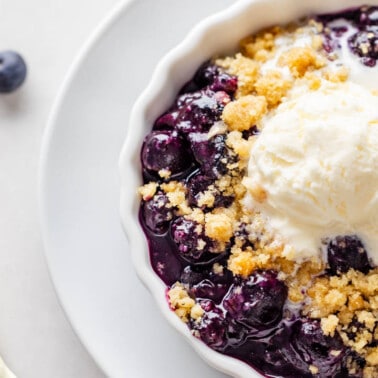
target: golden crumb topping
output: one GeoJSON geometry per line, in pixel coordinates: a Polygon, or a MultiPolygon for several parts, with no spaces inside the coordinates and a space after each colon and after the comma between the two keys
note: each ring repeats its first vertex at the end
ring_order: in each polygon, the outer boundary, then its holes
{"type": "Polygon", "coordinates": [[[256,93],[260,96],[265,97],[267,103],[270,108],[275,107],[280,104],[287,91],[291,88],[293,84],[292,80],[284,79],[282,73],[276,70],[272,70],[261,76],[256,82],[255,87],[256,93]]]}
{"type": "Polygon", "coordinates": [[[267,99],[263,96],[248,95],[241,97],[235,101],[228,103],[225,107],[223,111],[222,118],[227,125],[230,130],[242,131],[250,129],[254,125],[258,124],[267,111],[267,99]]]}
{"type": "Polygon", "coordinates": [[[205,235],[217,241],[224,242],[228,242],[233,234],[233,219],[228,214],[220,212],[222,213],[209,213],[205,215],[205,235]]]}
{"type": "Polygon", "coordinates": [[[249,36],[243,39],[240,44],[242,53],[246,56],[257,61],[264,62],[273,56],[275,49],[275,40],[279,35],[283,33],[283,28],[276,26],[262,31],[253,36],[249,36]]]}
{"type": "Polygon", "coordinates": [[[188,322],[192,312],[196,314],[197,318],[203,314],[199,314],[199,310],[196,304],[195,300],[190,297],[182,284],[176,282],[168,292],[168,296],[170,305],[172,309],[180,318],[183,322],[188,322]]]}
{"type": "Polygon", "coordinates": [[[222,59],[218,59],[215,63],[226,69],[229,73],[238,77],[238,87],[236,97],[239,97],[251,93],[254,89],[254,85],[258,77],[260,67],[258,62],[255,61],[238,53],[233,57],[229,57],[222,59]]]}
{"type": "Polygon", "coordinates": [[[152,199],[156,192],[158,187],[158,183],[154,182],[150,182],[142,186],[138,189],[138,192],[142,197],[144,201],[148,201],[151,199],[152,199]]]}
{"type": "Polygon", "coordinates": [[[307,71],[321,68],[325,66],[325,62],[323,58],[318,54],[312,48],[308,47],[294,47],[289,50],[285,52],[279,57],[278,61],[281,66],[287,66],[290,70],[293,76],[297,78],[299,77],[303,77],[307,71]]]}

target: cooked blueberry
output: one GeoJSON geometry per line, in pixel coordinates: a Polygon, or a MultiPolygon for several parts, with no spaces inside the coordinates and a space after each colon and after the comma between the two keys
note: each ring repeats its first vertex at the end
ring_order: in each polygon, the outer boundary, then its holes
{"type": "Polygon", "coordinates": [[[214,81],[219,74],[220,72],[220,68],[210,62],[205,62],[197,71],[194,77],[194,82],[201,88],[202,88],[211,84],[215,82],[214,81]]]}
{"type": "Polygon", "coordinates": [[[160,191],[150,200],[143,203],[142,208],[142,212],[145,223],[150,230],[157,234],[164,233],[168,228],[169,222],[173,217],[173,210],[166,195],[160,191]]]}
{"type": "Polygon", "coordinates": [[[291,339],[291,343],[292,351],[288,350],[285,357],[292,362],[296,367],[307,373],[310,365],[315,366],[318,370],[318,376],[326,378],[345,377],[349,375],[336,375],[341,373],[348,374],[345,365],[348,352],[339,335],[335,333],[334,337],[324,335],[321,328],[319,320],[305,319],[297,322],[293,327],[293,331],[291,339]]]}
{"type": "Polygon", "coordinates": [[[24,81],[26,77],[27,69],[24,59],[17,53],[13,51],[0,51],[0,93],[8,93],[12,92],[21,86],[24,81]]]}
{"type": "Polygon", "coordinates": [[[176,126],[177,118],[178,114],[177,111],[172,111],[164,114],[158,118],[155,122],[154,126],[154,130],[168,129],[172,129],[176,126]]]}
{"type": "Polygon", "coordinates": [[[184,171],[190,167],[191,163],[191,157],[184,140],[180,137],[176,131],[170,130],[161,130],[159,131],[153,131],[145,138],[141,154],[142,163],[144,168],[155,173],[157,173],[162,170],[168,170],[173,175],[184,171]]]}
{"type": "Polygon", "coordinates": [[[221,251],[217,249],[217,245],[209,238],[205,235],[203,226],[195,221],[183,217],[179,217],[171,223],[171,235],[172,239],[176,245],[178,255],[184,260],[194,265],[203,266],[219,261],[227,254],[227,251],[221,251]]]}
{"type": "Polygon", "coordinates": [[[293,341],[298,350],[301,351],[303,356],[308,355],[304,360],[312,361],[317,358],[328,358],[331,350],[340,351],[345,348],[341,339],[338,335],[332,337],[324,335],[318,320],[305,319],[298,322],[293,328],[294,330],[293,341]]]}
{"type": "Polygon", "coordinates": [[[343,236],[338,236],[330,241],[327,247],[328,261],[330,267],[330,271],[332,274],[343,273],[347,272],[350,268],[366,273],[371,269],[366,250],[360,239],[354,235],[347,235],[343,236]]]}
{"type": "Polygon", "coordinates": [[[337,27],[332,27],[331,29],[333,34],[337,37],[340,37],[349,30],[348,29],[346,26],[339,26],[337,27]]]}
{"type": "Polygon", "coordinates": [[[227,292],[228,286],[220,284],[215,283],[209,279],[204,279],[195,285],[190,289],[190,293],[197,298],[207,298],[212,300],[216,303],[220,303],[223,298],[227,292]]]}
{"type": "Polygon", "coordinates": [[[231,196],[227,196],[222,194],[216,196],[215,199],[214,207],[222,207],[226,208],[231,206],[234,201],[234,196],[230,195],[231,196]]]}
{"type": "Polygon", "coordinates": [[[340,48],[340,45],[338,40],[333,38],[329,35],[325,35],[323,41],[323,48],[327,53],[331,53],[332,52],[338,48],[340,48]]]}
{"type": "Polygon", "coordinates": [[[190,267],[185,268],[182,277],[181,275],[182,282],[189,285],[189,291],[195,298],[205,298],[210,299],[216,303],[219,304],[228,291],[234,280],[233,274],[225,266],[227,262],[218,261],[217,270],[214,270],[212,266],[206,267],[201,266],[200,268],[190,267]]]}
{"type": "Polygon", "coordinates": [[[346,332],[347,335],[350,340],[355,340],[357,333],[361,332],[361,329],[365,328],[364,324],[358,321],[358,320],[355,316],[350,324],[349,322],[348,329],[346,332]]]}
{"type": "Polygon", "coordinates": [[[202,88],[200,87],[192,80],[191,80],[184,84],[184,85],[181,89],[179,93],[182,94],[194,92],[202,88]]]}
{"type": "Polygon", "coordinates": [[[231,95],[232,95],[236,92],[237,88],[237,78],[236,76],[232,76],[226,73],[223,72],[216,76],[213,82],[210,86],[210,89],[214,91],[223,91],[231,95]]]}
{"type": "Polygon", "coordinates": [[[223,92],[221,94],[208,90],[203,90],[195,92],[183,94],[177,99],[177,107],[179,111],[177,122],[177,128],[181,133],[200,132],[207,132],[216,121],[219,121],[225,104],[230,101],[229,96],[223,92]]]}
{"type": "Polygon", "coordinates": [[[361,12],[360,16],[359,21],[361,24],[370,25],[378,25],[378,9],[375,7],[368,7],[364,9],[361,12]]]}
{"type": "Polygon", "coordinates": [[[208,133],[197,133],[189,133],[188,137],[195,160],[201,165],[205,164],[212,158],[215,153],[215,150],[212,142],[214,138],[208,139],[208,133]]]}
{"type": "Polygon", "coordinates": [[[277,323],[281,320],[282,316],[283,307],[287,297],[287,289],[284,283],[277,279],[277,274],[273,271],[256,271],[248,278],[240,282],[233,285],[223,301],[224,307],[233,319],[249,327],[256,328],[268,328],[277,323]]]}
{"type": "Polygon", "coordinates": [[[194,322],[191,328],[195,331],[194,334],[198,336],[203,342],[209,346],[214,349],[221,349],[225,346],[226,342],[226,330],[227,324],[225,320],[221,310],[214,306],[209,306],[209,300],[201,307],[205,308],[205,312],[199,322],[194,322]]]}
{"type": "Polygon", "coordinates": [[[260,131],[256,126],[252,126],[250,129],[246,130],[245,129],[242,133],[243,140],[244,139],[248,140],[249,138],[249,137],[257,135],[261,132],[260,131]]]}
{"type": "Polygon", "coordinates": [[[245,342],[248,335],[248,329],[243,325],[239,323],[233,319],[229,316],[225,319],[227,319],[227,328],[226,332],[227,336],[227,344],[233,347],[233,348],[237,347],[241,345],[245,342]]]}
{"type": "Polygon", "coordinates": [[[215,189],[214,180],[206,176],[200,174],[196,174],[190,178],[191,179],[187,182],[188,194],[188,201],[190,206],[195,206],[200,207],[198,202],[203,194],[207,191],[214,193],[215,189]]]}
{"type": "Polygon", "coordinates": [[[196,269],[190,265],[187,265],[183,270],[183,271],[180,277],[180,282],[181,282],[190,286],[191,287],[198,283],[206,278],[209,273],[210,272],[206,269],[202,269],[200,270],[196,269]]]}
{"type": "Polygon", "coordinates": [[[215,180],[204,175],[202,175],[201,172],[191,177],[187,183],[188,193],[188,199],[189,205],[204,208],[225,207],[229,207],[233,202],[234,197],[230,195],[228,196],[222,194],[219,190],[215,184],[215,180]],[[209,197],[207,201],[201,202],[205,196],[209,197]]]}
{"type": "Polygon", "coordinates": [[[218,178],[222,175],[226,174],[228,170],[227,165],[237,162],[237,157],[235,153],[228,148],[226,144],[226,136],[223,134],[218,134],[209,139],[205,133],[191,133],[189,137],[191,147],[195,160],[200,164],[202,172],[209,177],[214,178],[218,178]]]}
{"type": "Polygon", "coordinates": [[[200,299],[198,302],[203,310],[206,312],[210,312],[214,310],[219,313],[220,311],[220,310],[215,304],[212,300],[208,299],[200,299]]]}
{"type": "Polygon", "coordinates": [[[234,234],[236,242],[240,245],[243,249],[249,246],[253,248],[254,247],[253,245],[249,239],[249,233],[247,229],[247,224],[245,223],[241,223],[238,227],[234,234]]]}
{"type": "Polygon", "coordinates": [[[208,247],[208,241],[205,236],[202,225],[192,220],[186,219],[183,217],[178,217],[172,224],[171,229],[172,237],[178,248],[179,253],[182,257],[191,261],[195,261],[200,259],[203,254],[207,251],[208,247]]]}
{"type": "Polygon", "coordinates": [[[318,21],[322,22],[326,24],[327,23],[335,20],[336,19],[343,19],[348,20],[354,23],[359,20],[360,12],[360,8],[352,8],[340,13],[334,13],[324,14],[317,16],[318,21]]]}
{"type": "Polygon", "coordinates": [[[378,58],[378,26],[368,26],[364,29],[359,31],[354,34],[348,39],[348,43],[350,48],[353,53],[361,58],[362,63],[368,66],[375,66],[376,62],[378,58]]]}

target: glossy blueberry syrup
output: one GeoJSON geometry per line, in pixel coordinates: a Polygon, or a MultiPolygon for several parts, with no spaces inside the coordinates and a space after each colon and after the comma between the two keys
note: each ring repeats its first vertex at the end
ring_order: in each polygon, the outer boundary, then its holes
{"type": "MultiPolygon", "coordinates": [[[[287,288],[272,270],[257,270],[249,278],[234,276],[227,268],[230,245],[218,252],[215,242],[207,237],[196,222],[177,215],[175,209],[168,206],[168,197],[159,188],[153,198],[142,202],[140,209],[140,221],[148,241],[152,267],[168,288],[178,281],[184,284],[190,294],[205,311],[200,321],[190,321],[188,325],[194,334],[210,347],[220,352],[244,361],[268,377],[304,378],[309,377],[333,378],[362,377],[363,360],[346,347],[336,333],[334,337],[325,336],[322,332],[319,321],[302,316],[287,300],[287,288]],[[361,368],[355,375],[350,375],[346,369],[347,358],[353,358],[361,368]],[[308,368],[312,364],[320,370],[313,375],[308,368]],[[218,274],[213,271],[213,263],[218,263],[218,274]]],[[[226,73],[210,62],[205,62],[190,81],[183,87],[171,107],[155,121],[152,131],[145,138],[141,153],[144,183],[154,181],[159,184],[173,180],[181,181],[186,187],[188,204],[198,208],[199,194],[214,184],[216,180],[227,173],[229,163],[237,161],[237,155],[225,144],[226,134],[217,134],[208,140],[207,134],[211,127],[220,120],[224,106],[234,99],[238,79],[226,73]],[[159,173],[163,170],[169,170],[172,176],[165,180],[159,173]]],[[[331,239],[327,247],[329,268],[325,274],[334,275],[340,274],[352,268],[366,273],[370,268],[366,252],[360,240],[354,234],[331,239]]],[[[325,24],[343,16],[359,28],[357,33],[350,38],[349,45],[352,52],[360,57],[363,64],[371,67],[377,58],[376,40],[368,36],[371,47],[366,54],[360,52],[356,46],[357,41],[365,38],[364,33],[373,31],[376,39],[378,24],[378,8],[368,8],[361,10],[352,10],[336,15],[322,15],[318,19],[325,24]]],[[[216,190],[214,205],[200,208],[206,213],[217,207],[229,207],[234,199],[216,190]]],[[[342,28],[325,37],[324,49],[329,52],[337,46],[337,37],[345,32],[342,28]]],[[[233,236],[250,244],[243,223],[233,236]]],[[[246,138],[257,133],[257,129],[253,127],[242,135],[246,138]]]]}
{"type": "Polygon", "coordinates": [[[318,16],[318,20],[327,28],[325,34],[324,48],[329,54],[341,47],[340,40],[344,34],[348,32],[348,25],[356,30],[347,38],[347,43],[350,50],[360,61],[364,65],[368,67],[375,67],[378,57],[378,7],[369,7],[365,7],[352,9],[346,11],[341,14],[330,14],[318,16]],[[340,26],[334,26],[332,22],[338,19],[342,19],[348,22],[344,25],[340,26]]]}

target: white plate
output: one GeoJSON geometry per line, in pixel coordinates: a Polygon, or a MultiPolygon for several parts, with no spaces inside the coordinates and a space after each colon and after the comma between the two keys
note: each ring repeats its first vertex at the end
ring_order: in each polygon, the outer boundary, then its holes
{"type": "Polygon", "coordinates": [[[96,361],[109,377],[162,377],[166,378],[225,377],[206,365],[164,320],[146,289],[140,284],[132,268],[127,243],[120,224],[119,199],[118,160],[126,132],[130,109],[134,101],[149,80],[153,69],[162,55],[181,40],[193,25],[202,18],[231,4],[234,0],[138,0],[121,4],[99,28],[83,50],[71,69],[54,106],[45,136],[41,161],[41,222],[48,264],[59,298],[75,330],[96,361]]]}

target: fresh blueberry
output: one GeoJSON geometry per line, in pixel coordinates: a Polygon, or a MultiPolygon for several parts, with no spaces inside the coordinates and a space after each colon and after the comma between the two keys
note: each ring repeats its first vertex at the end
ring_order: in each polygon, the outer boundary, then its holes
{"type": "Polygon", "coordinates": [[[157,192],[151,200],[147,201],[142,204],[142,212],[145,223],[148,228],[153,232],[157,234],[161,234],[168,230],[169,222],[173,217],[173,210],[169,203],[167,196],[161,192],[157,192]]]}
{"type": "Polygon", "coordinates": [[[235,283],[231,288],[229,292],[226,296],[223,302],[224,307],[228,312],[231,317],[240,323],[248,327],[260,329],[269,328],[278,323],[282,318],[283,307],[287,297],[287,288],[283,282],[277,279],[277,274],[273,271],[255,271],[249,278],[241,280],[240,283],[235,283]]]}
{"type": "Polygon", "coordinates": [[[0,52],[0,93],[8,93],[12,92],[21,86],[24,81],[26,77],[27,69],[24,59],[18,53],[9,50],[7,51],[0,52]]]}
{"type": "Polygon", "coordinates": [[[367,273],[371,268],[365,248],[360,239],[354,235],[347,235],[343,236],[338,236],[330,241],[327,247],[328,261],[330,267],[330,271],[332,274],[345,273],[351,268],[362,272],[367,273]]]}
{"type": "Polygon", "coordinates": [[[142,149],[141,155],[142,163],[144,168],[157,174],[160,170],[168,170],[172,175],[184,172],[187,169],[191,166],[192,162],[191,156],[184,139],[178,135],[177,131],[171,130],[161,130],[157,131],[153,131],[146,136],[142,149]]]}

